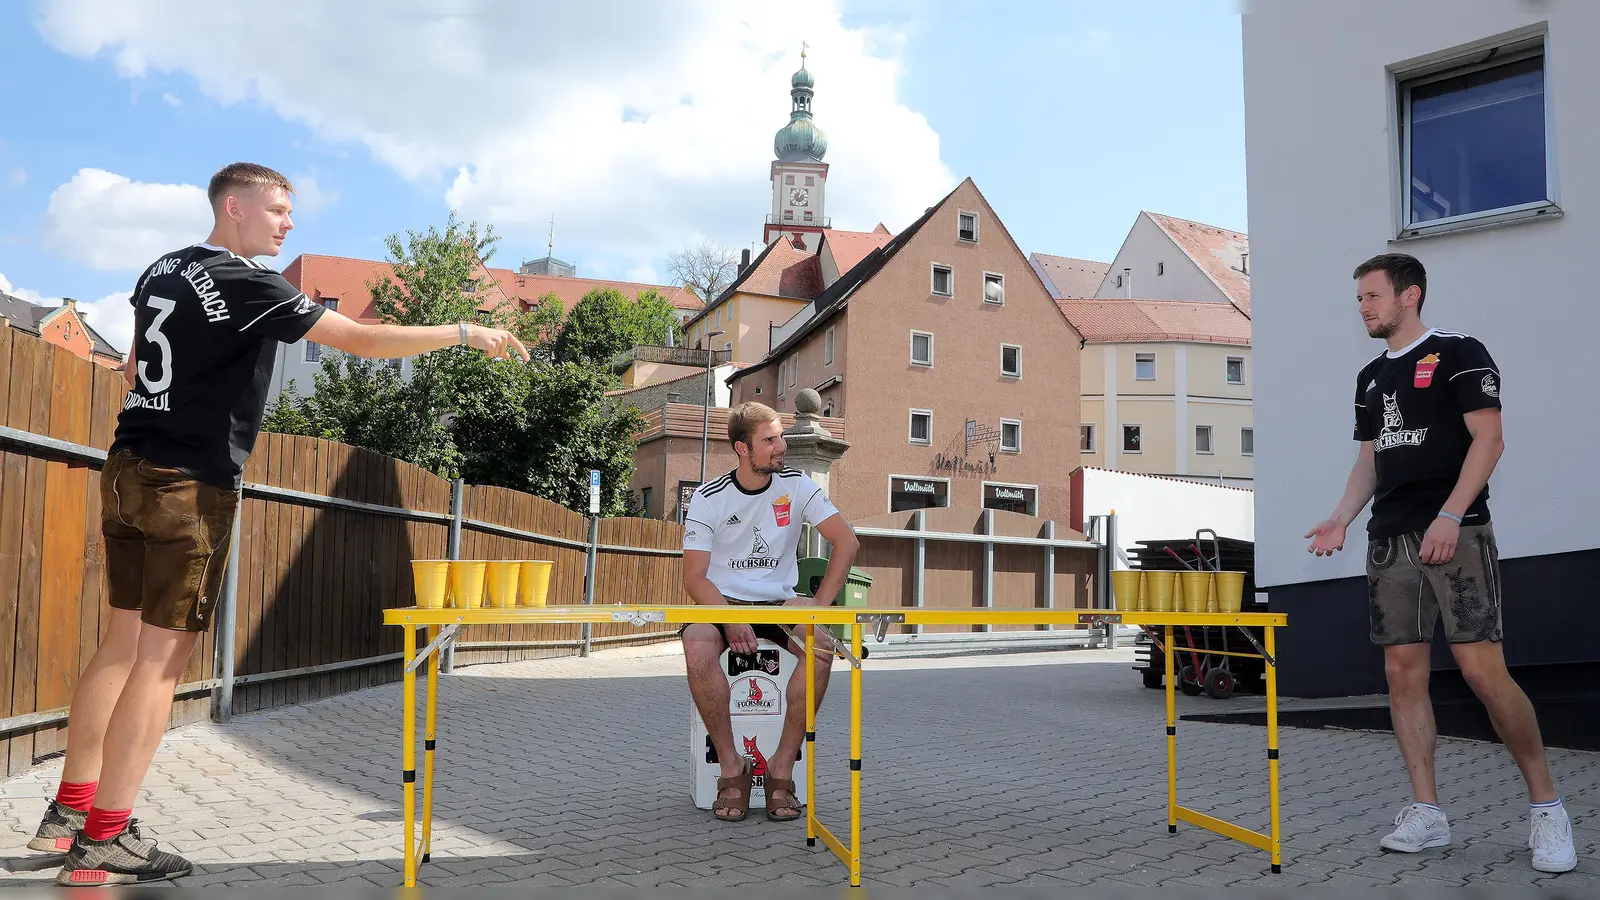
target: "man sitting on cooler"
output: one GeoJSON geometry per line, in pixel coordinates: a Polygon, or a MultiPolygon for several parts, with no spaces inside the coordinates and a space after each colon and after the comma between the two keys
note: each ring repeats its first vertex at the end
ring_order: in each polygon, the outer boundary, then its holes
{"type": "MultiPolygon", "coordinates": [[[[700,486],[691,497],[685,519],[683,582],[688,594],[701,605],[828,605],[844,586],[858,543],[855,533],[819,486],[800,471],[784,467],[785,442],[779,414],[761,403],[749,402],[730,410],[727,436],[738,458],[737,469],[700,486]],[[832,548],[828,569],[813,598],[794,595],[798,577],[798,548],[804,524],[813,525],[832,548]]],[[[759,636],[804,658],[804,630],[794,626],[797,642],[779,625],[691,624],[682,630],[689,686],[722,769],[713,814],[724,821],[740,821],[748,814],[752,782],[750,765],[734,742],[729,709],[730,689],[718,662],[725,647],[736,653],[755,653],[759,636]]],[[[780,744],[768,760],[764,782],[767,818],[774,821],[790,821],[803,815],[792,776],[805,728],[803,670],[790,679],[786,691],[787,709],[780,744]]],[[[834,655],[831,651],[814,657],[816,702],[820,706],[834,655]]],[[[815,641],[820,648],[831,648],[831,634],[819,628],[815,641]]]]}

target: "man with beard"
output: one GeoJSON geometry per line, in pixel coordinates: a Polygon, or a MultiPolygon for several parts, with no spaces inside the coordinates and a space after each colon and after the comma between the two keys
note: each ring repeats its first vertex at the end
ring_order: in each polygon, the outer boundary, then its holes
{"type": "Polygon", "coordinates": [[[1343,548],[1347,526],[1372,499],[1367,562],[1370,640],[1384,648],[1394,730],[1416,799],[1397,814],[1394,830],[1379,842],[1383,849],[1408,853],[1450,844],[1448,820],[1438,804],[1434,767],[1436,726],[1428,690],[1431,640],[1440,617],[1455,660],[1521,770],[1530,795],[1532,865],[1537,871],[1557,873],[1575,868],[1576,856],[1569,818],[1552,783],[1534,708],[1507,671],[1502,646],[1500,571],[1488,506],[1488,482],[1503,450],[1499,371],[1482,342],[1466,335],[1427,328],[1419,317],[1427,287],[1424,265],[1409,255],[1388,253],[1363,262],[1355,271],[1359,309],[1370,336],[1386,341],[1388,348],[1358,373],[1355,396],[1355,438],[1361,445],[1344,494],[1333,515],[1307,533],[1310,552],[1323,557],[1343,548]]]}
{"type": "MultiPolygon", "coordinates": [[[[779,414],[763,404],[750,401],[729,411],[727,436],[739,460],[736,470],[700,486],[691,497],[685,519],[683,585],[697,605],[828,605],[844,586],[858,543],[853,530],[819,486],[800,471],[783,466],[786,445],[779,414]],[[814,597],[794,596],[798,575],[798,548],[804,524],[811,524],[832,547],[828,569],[814,597]]],[[[743,655],[756,652],[758,638],[769,640],[804,660],[805,646],[776,625],[690,624],[682,632],[690,690],[722,767],[713,814],[723,821],[741,821],[748,813],[752,775],[741,748],[735,748],[729,710],[730,689],[718,661],[725,647],[743,655]]],[[[805,728],[804,679],[798,671],[787,685],[785,721],[779,746],[768,758],[764,780],[767,819],[788,822],[802,815],[792,776],[805,728]]],[[[832,653],[812,659],[818,706],[825,691],[832,660],[832,653]]],[[[828,647],[832,635],[817,628],[817,644],[828,647]]]]}

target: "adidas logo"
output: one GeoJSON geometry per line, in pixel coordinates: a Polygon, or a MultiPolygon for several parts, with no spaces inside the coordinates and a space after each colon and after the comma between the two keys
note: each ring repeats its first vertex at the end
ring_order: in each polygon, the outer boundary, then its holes
{"type": "Polygon", "coordinates": [[[734,514],[725,522],[725,526],[731,526],[740,524],[741,522],[737,514],[734,514]]]}
{"type": "Polygon", "coordinates": [[[1370,380],[1366,390],[1370,391],[1376,387],[1376,383],[1375,379],[1371,381],[1370,380]]]}

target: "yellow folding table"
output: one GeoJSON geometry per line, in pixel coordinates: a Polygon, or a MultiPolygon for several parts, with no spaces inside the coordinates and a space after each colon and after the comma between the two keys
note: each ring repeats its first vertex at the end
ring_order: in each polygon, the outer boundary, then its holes
{"type": "MultiPolygon", "coordinates": [[[[704,623],[850,626],[850,650],[859,661],[866,629],[872,629],[881,640],[889,625],[1124,625],[1164,629],[1168,774],[1168,829],[1175,833],[1181,820],[1270,853],[1272,872],[1281,872],[1275,628],[1287,626],[1286,615],[1273,613],[1112,612],[1104,610],[872,608],[825,606],[777,606],[773,607],[592,605],[586,606],[523,608],[397,608],[385,610],[384,623],[402,627],[405,669],[403,679],[402,775],[405,887],[416,886],[418,866],[430,860],[439,653],[467,625],[601,623],[672,624],[704,623]],[[1244,631],[1260,655],[1210,650],[1206,654],[1264,658],[1270,827],[1268,834],[1253,831],[1177,803],[1177,751],[1173,628],[1185,626],[1262,627],[1264,646],[1244,631]],[[418,842],[415,757],[417,668],[427,663],[421,838],[418,842]],[[427,642],[419,651],[419,631],[427,642]]],[[[858,663],[850,663],[850,816],[848,845],[815,817],[815,668],[806,664],[806,784],[811,803],[806,804],[806,844],[813,846],[820,839],[848,868],[851,887],[861,884],[862,671],[858,663]]],[[[808,657],[816,650],[815,632],[806,628],[808,657]]]]}

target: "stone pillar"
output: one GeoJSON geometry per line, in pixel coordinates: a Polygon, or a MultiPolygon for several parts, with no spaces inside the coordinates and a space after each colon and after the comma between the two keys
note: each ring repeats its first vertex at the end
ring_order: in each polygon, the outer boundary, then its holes
{"type": "MultiPolygon", "coordinates": [[[[850,446],[848,441],[832,437],[820,424],[821,399],[814,389],[804,388],[795,396],[795,423],[783,433],[787,447],[785,464],[801,471],[814,481],[831,497],[830,472],[832,464],[843,456],[850,446]]],[[[821,536],[809,527],[800,552],[808,556],[824,556],[821,536]]]]}

